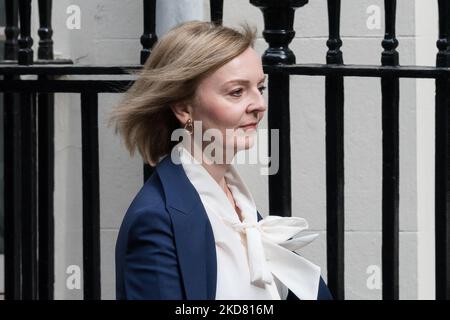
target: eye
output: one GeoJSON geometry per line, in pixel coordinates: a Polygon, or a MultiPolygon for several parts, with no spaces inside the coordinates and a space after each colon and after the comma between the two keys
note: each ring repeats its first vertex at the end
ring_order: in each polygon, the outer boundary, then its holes
{"type": "Polygon", "coordinates": [[[241,88],[238,89],[233,91],[230,93],[230,94],[235,97],[240,97],[242,93],[243,89],[241,88]]]}
{"type": "Polygon", "coordinates": [[[266,91],[266,86],[262,86],[258,88],[260,91],[262,95],[265,89],[266,91]]]}

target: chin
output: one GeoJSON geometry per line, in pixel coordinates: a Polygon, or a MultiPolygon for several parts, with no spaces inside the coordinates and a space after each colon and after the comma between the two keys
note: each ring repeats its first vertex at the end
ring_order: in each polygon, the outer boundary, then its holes
{"type": "Polygon", "coordinates": [[[253,147],[255,143],[255,139],[254,135],[247,135],[249,136],[240,137],[236,137],[236,142],[235,146],[237,151],[238,152],[242,150],[246,150],[251,148],[253,147]]]}

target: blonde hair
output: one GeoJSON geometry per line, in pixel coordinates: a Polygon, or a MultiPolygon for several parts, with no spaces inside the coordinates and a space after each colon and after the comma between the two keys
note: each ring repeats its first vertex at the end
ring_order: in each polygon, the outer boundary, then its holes
{"type": "Polygon", "coordinates": [[[170,141],[172,131],[182,126],[170,108],[173,103],[190,101],[194,98],[198,84],[202,79],[243,52],[249,47],[253,47],[256,36],[256,29],[246,24],[241,25],[242,31],[237,30],[210,22],[190,21],[181,24],[172,29],[156,43],[142,70],[138,72],[139,77],[125,94],[125,98],[112,112],[110,122],[115,122],[115,133],[119,132],[123,138],[126,146],[132,157],[137,148],[145,162],[152,166],[156,165],[161,157],[169,153],[177,141],[170,141]]]}

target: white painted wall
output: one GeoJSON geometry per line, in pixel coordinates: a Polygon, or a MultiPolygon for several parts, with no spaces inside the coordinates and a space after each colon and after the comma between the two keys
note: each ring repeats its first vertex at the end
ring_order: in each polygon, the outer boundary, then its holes
{"type": "MultiPolygon", "coordinates": [[[[417,101],[416,110],[416,120],[417,130],[416,134],[417,144],[417,190],[418,258],[417,271],[418,299],[435,299],[435,256],[434,233],[434,198],[435,174],[434,170],[435,138],[435,80],[429,79],[421,79],[416,82],[416,97],[417,101]]],[[[436,66],[436,36],[438,32],[438,14],[437,3],[423,0],[416,0],[415,18],[416,22],[416,65],[436,66]]]]}
{"type": "MultiPolygon", "coordinates": [[[[369,268],[381,268],[381,105],[380,80],[371,78],[345,78],[345,191],[346,299],[380,299],[382,290],[368,287],[367,281],[378,275],[367,274],[369,268]]],[[[432,222],[433,204],[433,82],[402,79],[400,83],[400,260],[400,295],[401,299],[434,298],[433,274],[432,222]]],[[[324,81],[322,77],[291,76],[291,122],[293,215],[307,218],[312,229],[322,236],[303,251],[305,255],[323,268],[323,273],[326,279],[326,243],[324,81]]],[[[68,57],[80,64],[138,64],[141,49],[139,38],[142,32],[142,5],[141,1],[95,0],[54,1],[55,52],[61,57],[68,57]],[[66,8],[73,3],[81,8],[81,30],[69,30],[64,26],[67,18],[66,8]]],[[[56,178],[55,201],[56,229],[56,299],[82,299],[82,290],[67,290],[65,283],[67,276],[65,272],[69,264],[82,266],[81,237],[81,144],[79,96],[74,94],[58,94],[56,102],[56,178]]],[[[121,142],[105,124],[107,112],[118,102],[119,95],[103,94],[99,100],[102,275],[102,298],[107,299],[115,298],[114,275],[114,248],[117,231],[123,215],[142,182],[142,164],[138,157],[130,159],[121,142]]],[[[341,27],[345,64],[379,64],[384,25],[382,0],[350,0],[342,2],[342,22],[341,27]],[[380,10],[380,29],[368,29],[366,22],[374,14],[366,11],[368,7],[380,10]]],[[[400,65],[433,64],[438,26],[429,26],[429,21],[437,21],[436,8],[425,0],[398,0],[397,34],[399,41],[400,65]]],[[[328,27],[326,1],[311,1],[306,6],[297,10],[295,24],[297,34],[291,45],[299,63],[325,63],[328,27]]],[[[181,21],[196,19],[209,20],[209,0],[188,1],[158,0],[157,5],[157,32],[159,36],[181,21]]],[[[263,26],[262,13],[246,1],[226,0],[224,11],[224,25],[237,26],[240,22],[247,21],[256,25],[260,36],[263,26]]],[[[253,186],[252,192],[260,212],[264,215],[268,214],[267,191],[267,176],[260,176],[258,166],[238,167],[247,184],[253,186]]],[[[262,54],[268,44],[259,36],[256,45],[256,50],[262,54]]],[[[267,128],[266,116],[261,128],[267,128]]]]}

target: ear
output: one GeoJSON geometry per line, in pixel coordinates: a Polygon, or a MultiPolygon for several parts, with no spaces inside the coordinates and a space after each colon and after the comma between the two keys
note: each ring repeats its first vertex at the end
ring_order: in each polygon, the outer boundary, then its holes
{"type": "Polygon", "coordinates": [[[174,114],[180,123],[183,125],[189,120],[187,119],[192,119],[192,109],[190,105],[188,103],[184,102],[180,102],[174,104],[170,106],[174,114]]]}

